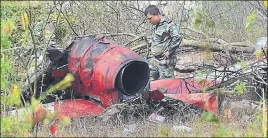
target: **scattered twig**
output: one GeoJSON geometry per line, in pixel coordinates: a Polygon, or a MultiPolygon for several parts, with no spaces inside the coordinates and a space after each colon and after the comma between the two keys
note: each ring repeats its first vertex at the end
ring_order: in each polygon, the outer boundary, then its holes
{"type": "Polygon", "coordinates": [[[32,28],[31,29],[32,23],[32,15],[31,15],[32,13],[30,3],[29,1],[29,9],[30,21],[28,25],[28,28],[30,32],[30,35],[32,39],[34,49],[33,49],[35,57],[35,68],[34,72],[35,76],[34,87],[33,94],[35,98],[37,83],[37,75],[36,77],[37,73],[37,51],[35,39],[32,28]]]}
{"type": "Polygon", "coordinates": [[[107,37],[114,36],[121,36],[126,35],[124,36],[138,37],[134,34],[128,33],[122,33],[114,34],[103,32],[102,33],[98,33],[83,35],[75,36],[75,38],[80,38],[92,36],[97,36],[95,35],[101,34],[107,37]]]}
{"type": "MultiPolygon", "coordinates": [[[[141,36],[136,36],[135,38],[124,44],[125,46],[129,45],[134,42],[143,38],[145,36],[143,35],[141,36]]],[[[143,44],[143,46],[144,46],[144,45],[143,44]]]]}
{"type": "MultiPolygon", "coordinates": [[[[72,26],[67,18],[61,9],[60,7],[60,9],[56,8],[58,12],[62,13],[63,16],[67,22],[69,26],[75,35],[78,36],[78,35],[74,30],[72,26]]],[[[61,6],[62,6],[62,5],[61,4],[61,6]]]]}

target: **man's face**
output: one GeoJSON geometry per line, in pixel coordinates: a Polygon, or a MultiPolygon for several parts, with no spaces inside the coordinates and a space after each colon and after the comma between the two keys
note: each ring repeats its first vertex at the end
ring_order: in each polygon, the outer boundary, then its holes
{"type": "Polygon", "coordinates": [[[159,23],[161,20],[160,16],[159,15],[155,15],[147,14],[147,19],[150,23],[155,25],[159,23]]]}

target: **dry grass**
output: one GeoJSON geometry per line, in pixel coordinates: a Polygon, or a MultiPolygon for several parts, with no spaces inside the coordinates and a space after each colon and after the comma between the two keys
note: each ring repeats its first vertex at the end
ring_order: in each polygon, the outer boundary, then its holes
{"type": "MultiPolygon", "coordinates": [[[[98,124],[94,124],[90,123],[83,125],[74,123],[70,126],[61,129],[60,133],[62,137],[161,137],[165,136],[172,137],[204,137],[219,136],[240,137],[244,137],[247,133],[251,134],[256,137],[261,137],[260,129],[261,131],[261,123],[254,127],[250,127],[252,123],[242,121],[240,122],[229,122],[231,123],[225,122],[221,124],[225,127],[221,129],[219,124],[207,122],[200,122],[197,120],[194,121],[188,122],[184,124],[174,122],[172,123],[166,123],[158,124],[150,122],[134,122],[136,126],[134,133],[125,134],[124,129],[128,124],[122,125],[113,126],[113,125],[104,123],[98,124]],[[192,128],[194,130],[190,133],[177,131],[177,132],[171,128],[178,125],[184,125],[192,128]],[[168,129],[167,135],[160,134],[162,129],[168,129]]],[[[50,136],[47,131],[41,131],[38,136],[45,137],[50,136]]],[[[129,124],[134,124],[133,122],[129,124]]]]}
{"type": "MultiPolygon", "coordinates": [[[[220,123],[201,121],[199,117],[193,118],[187,122],[175,121],[167,121],[163,123],[155,123],[140,119],[141,120],[134,120],[121,124],[105,123],[98,119],[93,117],[86,117],[88,118],[73,119],[70,125],[65,127],[58,125],[62,137],[161,137],[165,136],[172,137],[217,137],[221,136],[236,137],[250,136],[259,137],[261,136],[261,123],[254,121],[254,116],[249,119],[242,118],[239,120],[226,120],[220,117],[220,123]],[[173,131],[173,126],[178,126],[183,125],[189,127],[193,129],[190,133],[178,131],[173,131]],[[126,132],[124,129],[131,127],[129,126],[134,126],[133,133],[126,132]]],[[[39,136],[44,137],[51,136],[47,128],[42,128],[38,135],[39,136]]]]}

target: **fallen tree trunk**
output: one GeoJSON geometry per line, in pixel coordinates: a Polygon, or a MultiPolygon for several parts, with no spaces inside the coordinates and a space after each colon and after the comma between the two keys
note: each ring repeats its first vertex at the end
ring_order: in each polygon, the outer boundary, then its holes
{"type": "Polygon", "coordinates": [[[213,51],[227,51],[225,50],[232,52],[243,52],[241,51],[248,53],[253,53],[255,51],[255,47],[244,42],[240,42],[228,43],[224,42],[220,39],[216,40],[216,41],[210,38],[208,42],[204,41],[189,40],[185,39],[182,42],[182,46],[186,46],[197,47],[202,49],[203,48],[208,48],[213,51]]]}
{"type": "MultiPolygon", "coordinates": [[[[211,50],[215,52],[220,51],[238,52],[253,53],[255,50],[255,48],[253,44],[249,44],[244,42],[234,42],[230,43],[223,41],[225,40],[214,38],[210,38],[208,39],[203,41],[191,40],[187,39],[183,39],[181,46],[182,47],[196,47],[202,49],[207,49],[211,50]]],[[[147,48],[147,44],[145,42],[131,48],[133,50],[136,52],[147,48]]],[[[141,53],[143,52],[138,52],[141,53]]]]}

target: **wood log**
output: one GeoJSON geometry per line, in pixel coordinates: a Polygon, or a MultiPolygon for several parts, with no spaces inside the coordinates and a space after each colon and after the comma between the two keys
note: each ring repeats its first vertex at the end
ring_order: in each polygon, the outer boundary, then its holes
{"type": "Polygon", "coordinates": [[[197,47],[203,49],[205,48],[206,49],[208,48],[213,51],[227,51],[225,50],[232,52],[240,52],[253,53],[255,51],[255,47],[252,45],[247,44],[243,42],[225,43],[223,43],[219,41],[212,43],[206,41],[202,41],[190,40],[184,39],[181,46],[186,46],[197,47]]]}
{"type": "MultiPolygon", "coordinates": [[[[229,43],[221,39],[213,38],[211,38],[206,40],[200,41],[185,39],[183,39],[181,46],[182,47],[196,47],[205,50],[205,49],[209,49],[216,52],[217,51],[221,51],[238,52],[253,53],[255,50],[255,48],[253,44],[249,44],[245,42],[235,42],[229,43]]],[[[130,48],[136,52],[141,50],[142,49],[146,49],[146,44],[145,42],[133,47],[130,48]]]]}

